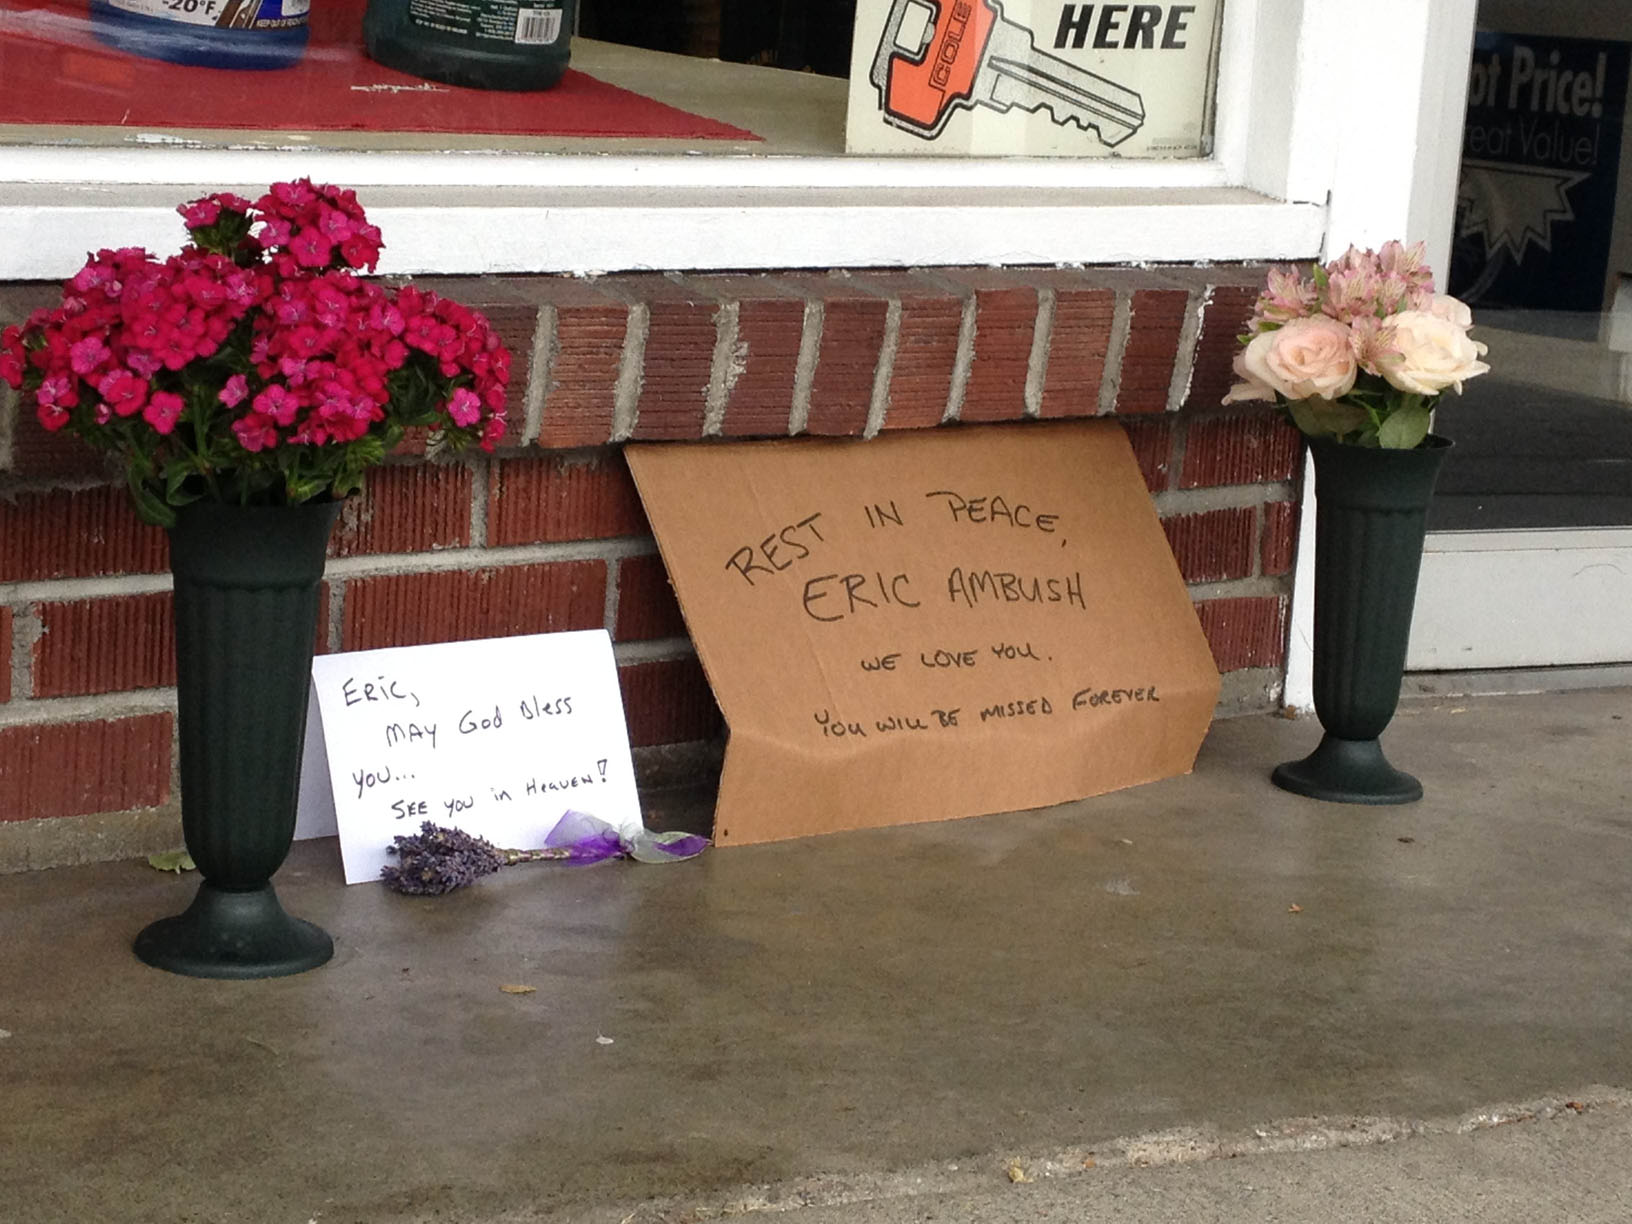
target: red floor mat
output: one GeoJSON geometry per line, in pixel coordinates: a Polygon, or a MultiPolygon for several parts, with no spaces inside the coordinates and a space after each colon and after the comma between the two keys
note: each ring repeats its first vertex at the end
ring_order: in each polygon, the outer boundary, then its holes
{"type": "Polygon", "coordinates": [[[316,0],[312,7],[310,45],[299,65],[272,71],[240,71],[179,66],[136,57],[101,45],[91,34],[86,4],[0,5],[0,123],[326,131],[439,132],[610,138],[675,138],[695,140],[757,140],[751,132],[673,107],[571,69],[553,91],[526,93],[473,90],[433,83],[375,64],[362,53],[361,24],[365,0],[316,0]]]}

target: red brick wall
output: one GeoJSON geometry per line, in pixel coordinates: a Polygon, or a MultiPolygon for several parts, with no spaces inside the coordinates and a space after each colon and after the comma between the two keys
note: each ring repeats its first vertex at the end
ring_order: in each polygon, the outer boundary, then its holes
{"type": "MultiPolygon", "coordinates": [[[[1122,419],[1224,677],[1226,710],[1267,709],[1279,702],[1295,541],[1300,446],[1296,434],[1262,409],[1220,409],[1235,344],[1262,278],[1259,268],[1167,269],[967,269],[731,276],[503,277],[425,282],[489,313],[516,353],[510,431],[498,454],[459,464],[429,462],[404,449],[345,511],[331,547],[318,648],[332,650],[604,626],[614,637],[632,741],[639,748],[713,740],[722,728],[617,444],[626,439],[872,434],[957,421],[1015,421],[1113,415],[1122,419]]],[[[126,812],[172,804],[173,661],[165,536],[139,522],[86,447],[44,432],[7,389],[0,403],[0,869],[6,822],[126,812]]],[[[53,285],[0,285],[0,326],[55,298],[53,285]]]]}

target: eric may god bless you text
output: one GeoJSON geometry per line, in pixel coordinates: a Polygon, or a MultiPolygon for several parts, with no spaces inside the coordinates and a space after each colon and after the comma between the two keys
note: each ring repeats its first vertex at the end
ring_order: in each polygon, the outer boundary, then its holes
{"type": "MultiPolygon", "coordinates": [[[[947,573],[946,589],[949,602],[973,608],[990,603],[1039,603],[1062,604],[1086,611],[1083,582],[1079,570],[1063,576],[1038,576],[986,569],[969,571],[956,566],[947,573]]],[[[910,576],[903,572],[888,577],[877,571],[871,574],[829,574],[812,577],[804,585],[802,605],[806,614],[817,621],[834,622],[855,616],[867,610],[893,606],[916,609],[922,602],[914,596],[910,576]]]]}

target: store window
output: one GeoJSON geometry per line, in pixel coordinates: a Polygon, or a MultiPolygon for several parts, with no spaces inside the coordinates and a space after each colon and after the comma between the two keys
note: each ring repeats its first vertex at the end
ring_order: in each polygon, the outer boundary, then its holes
{"type": "Polygon", "coordinates": [[[0,143],[19,145],[235,147],[562,152],[670,153],[1196,159],[1209,155],[1223,0],[1141,4],[1065,3],[1055,0],[684,0],[658,5],[639,0],[0,0],[0,143]]]}
{"type": "MultiPolygon", "coordinates": [[[[225,187],[242,190],[305,174],[356,188],[397,241],[380,264],[389,274],[607,271],[648,268],[723,269],[1304,259],[1319,254],[1332,212],[1336,128],[1371,138],[1335,82],[1363,66],[1404,112],[1420,112],[1440,77],[1398,46],[1437,48],[1471,26],[1471,0],[1380,15],[1368,0],[1208,0],[1154,5],[1000,0],[860,0],[832,24],[848,31],[851,68],[842,77],[817,70],[816,45],[839,36],[815,23],[836,9],[776,0],[694,21],[706,0],[644,6],[687,21],[624,26],[621,43],[586,33],[619,0],[525,0],[530,31],[571,30],[571,67],[549,91],[471,90],[379,64],[364,53],[368,0],[309,0],[307,40],[292,65],[258,72],[186,65],[120,51],[97,33],[92,4],[208,3],[212,0],[0,0],[0,281],[69,276],[98,245],[173,244],[175,201],[225,187]],[[994,51],[971,62],[1004,68],[966,83],[939,134],[884,122],[880,84],[899,61],[933,84],[950,42],[994,51]],[[1143,121],[1116,125],[1136,108],[1092,102],[1092,123],[1041,102],[1056,59],[1138,95],[1143,121]],[[848,107],[865,104],[889,148],[847,153],[848,107]],[[1031,141],[1035,131],[1069,144],[1053,151],[1031,141]],[[775,26],[734,23],[775,10],[775,26]],[[969,35],[975,4],[991,21],[969,35]]],[[[1346,234],[1394,212],[1398,191],[1376,192],[1377,161],[1367,147],[1365,184],[1337,228],[1346,234]]],[[[1391,184],[1412,181],[1398,142],[1378,149],[1391,184]]],[[[372,0],[397,6],[435,4],[469,17],[476,0],[372,0]]]]}
{"type": "Polygon", "coordinates": [[[1455,405],[1455,421],[1467,436],[1466,453],[1449,466],[1434,525],[1449,530],[1632,526],[1632,166],[1632,125],[1627,122],[1632,58],[1632,0],[1534,3],[1482,3],[1473,52],[1449,290],[1470,304],[1492,350],[1493,377],[1468,388],[1466,403],[1455,405]]]}
{"type": "Polygon", "coordinates": [[[1426,671],[1617,663],[1632,660],[1632,623],[1625,610],[1632,593],[1632,108],[1632,0],[1481,0],[1471,62],[1448,289],[1470,305],[1493,372],[1442,411],[1442,431],[1455,438],[1432,510],[1410,665],[1426,671]]]}

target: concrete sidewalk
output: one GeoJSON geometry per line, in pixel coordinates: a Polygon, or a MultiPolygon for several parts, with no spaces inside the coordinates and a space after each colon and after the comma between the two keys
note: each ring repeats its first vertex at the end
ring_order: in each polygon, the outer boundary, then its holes
{"type": "Polygon", "coordinates": [[[1632,688],[1535,696],[1406,702],[1385,740],[1394,761],[1423,778],[1428,798],[1403,809],[1324,805],[1275,790],[1268,769],[1314,746],[1316,723],[1250,716],[1215,725],[1193,775],[1054,809],[728,850],[672,867],[522,865],[444,899],[405,899],[372,885],[344,888],[333,842],[301,844],[277,880],[287,907],[335,934],[335,962],[301,977],[253,983],[197,982],[145,968],[128,950],[142,924],[185,907],[197,883],[130,862],[0,877],[0,1220],[27,1221],[578,1221],[639,1224],[800,1207],[808,1220],[1291,1220],[1529,1218],[1550,1205],[1572,1220],[1632,1218],[1626,1139],[1632,1132],[1632,688]],[[1506,1160],[1526,1171],[1524,1193],[1475,1194],[1506,1160]]]}

